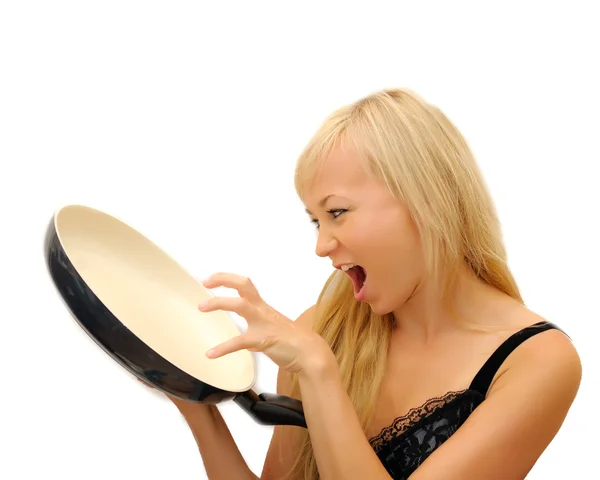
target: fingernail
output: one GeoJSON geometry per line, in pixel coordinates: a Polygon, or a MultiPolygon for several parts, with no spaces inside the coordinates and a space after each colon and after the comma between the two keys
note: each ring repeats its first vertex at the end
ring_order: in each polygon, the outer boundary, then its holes
{"type": "Polygon", "coordinates": [[[198,307],[199,310],[204,311],[207,309],[207,303],[203,302],[199,304],[198,307]]]}
{"type": "Polygon", "coordinates": [[[215,353],[214,349],[211,349],[206,352],[206,356],[209,358],[212,358],[213,357],[215,353]]]}

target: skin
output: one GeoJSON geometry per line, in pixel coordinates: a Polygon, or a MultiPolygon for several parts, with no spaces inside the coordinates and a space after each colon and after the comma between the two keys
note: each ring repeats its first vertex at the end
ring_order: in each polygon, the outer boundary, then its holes
{"type": "Polygon", "coordinates": [[[367,175],[357,157],[336,149],[326,161],[307,196],[306,202],[307,212],[319,230],[316,252],[319,257],[328,257],[334,266],[351,263],[361,265],[367,273],[364,299],[376,313],[383,314],[393,311],[400,314],[402,307],[413,294],[418,286],[424,270],[424,261],[416,228],[404,206],[394,199],[384,186],[367,175]],[[322,199],[326,199],[325,203],[321,204],[322,199]]]}
{"type": "MultiPolygon", "coordinates": [[[[330,258],[333,264],[356,263],[364,267],[368,276],[365,300],[379,314],[393,312],[397,325],[393,333],[377,417],[367,436],[375,436],[397,417],[435,397],[466,388],[489,355],[513,333],[543,319],[520,303],[477,278],[465,265],[458,280],[459,292],[456,298],[457,312],[471,324],[492,328],[491,332],[484,333],[456,324],[442,304],[435,286],[426,281],[425,264],[417,230],[405,207],[393,197],[382,183],[367,174],[359,158],[350,151],[338,149],[331,154],[306,198],[307,210],[319,228],[316,254],[330,258]],[[327,202],[320,206],[319,200],[327,197],[327,202]]],[[[498,429],[501,423],[510,435],[510,427],[516,432],[522,431],[519,421],[525,418],[524,412],[512,416],[513,421],[506,424],[506,409],[524,407],[522,397],[534,387],[544,396],[549,389],[563,389],[556,398],[546,398],[547,416],[536,438],[510,439],[513,447],[526,440],[526,444],[518,448],[522,461],[516,463],[510,456],[514,477],[503,462],[496,464],[501,478],[523,478],[558,430],[578,390],[581,374],[581,364],[576,350],[565,335],[557,331],[548,331],[525,342],[504,363],[493,380],[487,400],[453,438],[442,447],[411,478],[435,478],[437,469],[458,462],[450,457],[465,446],[458,441],[469,430],[480,436],[478,445],[489,443],[497,455],[497,437],[486,437],[486,428],[498,429]],[[556,371],[548,373],[547,366],[555,365],[556,371]],[[493,404],[500,405],[497,414],[493,410],[493,404]]],[[[479,477],[494,478],[491,471],[482,470],[475,464],[456,471],[457,478],[479,477]]],[[[539,399],[531,397],[531,410],[539,399]]],[[[446,478],[450,478],[447,470],[440,470],[446,478]]],[[[488,461],[486,469],[495,465],[488,461]]]]}
{"type": "MultiPolygon", "coordinates": [[[[319,230],[316,254],[330,259],[332,264],[353,263],[363,266],[368,273],[365,300],[379,314],[394,312],[396,323],[387,359],[387,369],[379,399],[379,413],[368,436],[377,434],[395,418],[435,396],[466,388],[485,360],[511,333],[541,320],[538,315],[473,276],[465,267],[459,279],[458,311],[467,321],[496,329],[483,333],[457,325],[450,317],[433,286],[427,281],[417,230],[403,205],[392,197],[383,185],[365,173],[359,160],[352,152],[337,150],[330,155],[306,198],[306,207],[319,230]]],[[[581,369],[580,358],[567,336],[552,329],[528,340],[508,357],[494,379],[486,400],[454,435],[436,450],[412,476],[411,480],[457,479],[523,480],[561,426],[579,388],[581,369]]],[[[219,272],[204,283],[209,288],[221,286],[237,289],[240,298],[216,297],[198,308],[204,311],[220,309],[237,313],[248,320],[248,331],[207,353],[214,358],[244,348],[265,353],[279,366],[278,393],[290,394],[290,371],[298,374],[305,413],[321,479],[390,479],[369,444],[342,384],[338,368],[330,348],[312,330],[312,307],[294,322],[266,304],[249,278],[219,272]]],[[[216,409],[174,401],[194,432],[210,478],[257,478],[247,468],[216,409]]],[[[281,478],[292,461],[297,442],[296,427],[275,427],[261,479],[272,480],[281,478]]]]}

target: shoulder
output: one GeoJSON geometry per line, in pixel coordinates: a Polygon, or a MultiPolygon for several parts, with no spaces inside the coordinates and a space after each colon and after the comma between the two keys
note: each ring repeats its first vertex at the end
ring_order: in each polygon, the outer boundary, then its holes
{"type": "MultiPolygon", "coordinates": [[[[498,441],[507,440],[505,448],[507,458],[512,451],[516,463],[515,468],[520,462],[523,468],[531,468],[537,459],[559,431],[578,393],[582,376],[582,367],[580,357],[575,346],[569,337],[559,329],[548,329],[532,336],[517,347],[506,360],[503,371],[492,385],[478,415],[474,415],[472,421],[479,420],[490,428],[492,423],[499,433],[498,441]]],[[[533,314],[530,318],[535,319],[529,326],[544,320],[533,314]]]]}
{"type": "MultiPolygon", "coordinates": [[[[559,329],[550,329],[536,334],[529,338],[515,349],[507,359],[502,374],[491,387],[489,394],[490,396],[511,384],[516,388],[535,391],[539,394],[549,394],[548,401],[561,401],[571,403],[577,392],[580,384],[582,373],[582,367],[580,358],[575,346],[569,337],[559,329]]],[[[533,320],[529,326],[544,320],[533,313],[529,318],[533,320]]]]}
{"type": "MultiPolygon", "coordinates": [[[[502,397],[509,391],[520,397],[527,395],[531,397],[542,406],[546,405],[556,416],[557,421],[566,414],[578,391],[582,374],[581,360],[573,342],[561,328],[560,324],[554,324],[556,328],[544,329],[535,333],[520,344],[509,354],[493,382],[488,393],[488,399],[502,397]]],[[[512,330],[516,333],[525,329],[531,330],[538,326],[550,323],[546,319],[522,305],[519,309],[511,315],[511,323],[516,326],[512,330]]]]}
{"type": "Polygon", "coordinates": [[[505,310],[505,320],[507,325],[500,336],[501,340],[506,340],[510,337],[524,331],[533,332],[533,335],[526,335],[524,340],[510,352],[501,365],[490,387],[488,397],[506,388],[508,383],[523,388],[548,388],[555,386],[564,388],[565,395],[574,397],[579,387],[582,371],[580,357],[574,344],[567,334],[567,330],[563,333],[561,324],[552,322],[521,304],[515,308],[514,304],[505,310]],[[549,324],[557,328],[543,328],[538,332],[534,329],[538,326],[543,327],[549,324]]]}
{"type": "MultiPolygon", "coordinates": [[[[484,478],[491,480],[521,479],[525,477],[560,429],[578,392],[582,374],[581,362],[577,351],[569,337],[559,330],[551,329],[536,334],[522,343],[509,355],[487,394],[486,398],[447,442],[438,449],[415,473],[415,480],[440,477],[465,479],[484,478]]],[[[539,322],[538,317],[527,325],[529,326],[539,322]]]]}

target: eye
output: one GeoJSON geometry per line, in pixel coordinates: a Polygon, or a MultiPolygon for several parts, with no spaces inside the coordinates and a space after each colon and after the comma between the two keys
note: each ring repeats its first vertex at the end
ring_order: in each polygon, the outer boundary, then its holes
{"type": "Polygon", "coordinates": [[[328,213],[330,213],[335,218],[336,218],[343,213],[347,211],[344,209],[335,209],[333,210],[329,210],[328,213]]]}
{"type": "MultiPolygon", "coordinates": [[[[344,209],[332,209],[327,211],[331,216],[335,219],[348,210],[344,209]]],[[[319,228],[319,221],[316,219],[311,219],[311,223],[314,224],[317,229],[319,228]]]]}

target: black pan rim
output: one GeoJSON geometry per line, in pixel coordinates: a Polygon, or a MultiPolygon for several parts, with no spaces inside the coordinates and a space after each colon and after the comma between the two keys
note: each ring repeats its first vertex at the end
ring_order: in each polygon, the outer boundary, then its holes
{"type": "MultiPolygon", "coordinates": [[[[135,376],[169,394],[181,399],[209,403],[217,403],[229,398],[233,398],[241,392],[224,390],[197,379],[173,364],[146,344],[122,323],[95,294],[80,275],[69,258],[61,241],[56,223],[59,214],[67,208],[78,207],[91,210],[104,215],[112,216],[100,210],[83,205],[68,205],[56,210],[47,226],[44,241],[45,262],[49,274],[64,304],[77,323],[94,342],[115,361],[135,376]],[[102,318],[113,335],[117,332],[123,337],[127,338],[126,342],[134,351],[143,352],[151,363],[162,366],[160,370],[152,369],[140,370],[141,360],[137,365],[118,353],[114,346],[117,341],[115,336],[112,341],[101,334],[99,324],[94,328],[92,319],[102,318]],[[85,312],[89,314],[84,320],[85,312]]],[[[121,222],[117,217],[112,217],[121,222]]]]}

